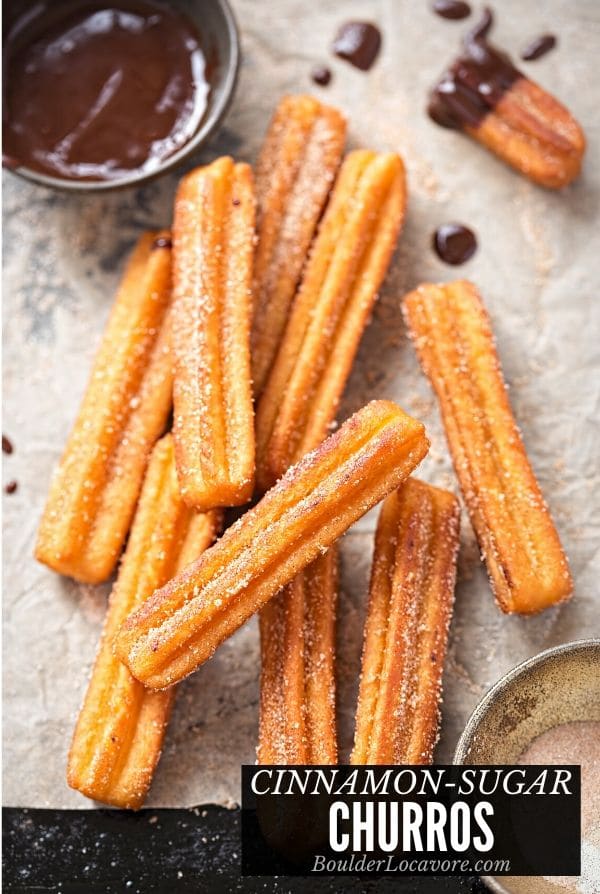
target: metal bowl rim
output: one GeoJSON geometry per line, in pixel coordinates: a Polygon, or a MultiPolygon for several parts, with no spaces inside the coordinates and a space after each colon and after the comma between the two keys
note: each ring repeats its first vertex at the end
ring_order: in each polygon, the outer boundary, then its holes
{"type": "Polygon", "coordinates": [[[453,759],[453,764],[463,764],[474,733],[481,719],[490,707],[504,691],[518,679],[535,668],[557,656],[572,653],[593,651],[600,649],[600,638],[589,638],[565,643],[552,647],[524,660],[508,671],[492,686],[475,707],[457,744],[453,759]]]}

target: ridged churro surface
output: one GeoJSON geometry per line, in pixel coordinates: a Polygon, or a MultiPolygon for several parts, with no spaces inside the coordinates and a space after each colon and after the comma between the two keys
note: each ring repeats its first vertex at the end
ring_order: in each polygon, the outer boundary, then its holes
{"type": "Polygon", "coordinates": [[[488,316],[475,286],[466,280],[444,285],[425,284],[404,298],[403,305],[405,318],[423,368],[437,395],[456,472],[482,552],[485,558],[496,598],[505,612],[533,613],[568,598],[573,588],[567,560],[551,517],[531,467],[511,409],[488,316]]]}
{"type": "Polygon", "coordinates": [[[136,809],[142,805],[159,758],[175,690],[158,692],[145,689],[114,655],[112,640],[121,623],[151,593],[202,553],[214,541],[219,521],[218,513],[197,514],[183,503],[179,493],[174,460],[172,439],[169,434],[157,444],[152,454],[128,544],[110,600],[99,650],[74,734],[69,757],[67,778],[70,786],[77,789],[90,798],[118,807],[136,809]]]}
{"type": "Polygon", "coordinates": [[[301,572],[275,597],[260,612],[261,660],[261,680],[258,761],[265,764],[337,764],[337,740],[335,706],[335,625],[337,601],[337,550],[333,545],[325,555],[318,558],[301,572]]]}
{"type": "Polygon", "coordinates": [[[399,155],[359,150],[349,154],[343,164],[316,238],[278,350],[257,409],[257,472],[260,489],[266,490],[295,462],[324,439],[333,420],[363,332],[395,246],[404,215],[406,196],[404,167],[399,155]]]}
{"type": "Polygon", "coordinates": [[[566,185],[576,178],[580,172],[586,144],[584,134],[579,124],[561,103],[537,84],[523,76],[504,94],[495,107],[476,128],[466,127],[465,131],[509,164],[538,184],[550,188],[557,189],[566,185]]]}
{"type": "Polygon", "coordinates": [[[35,553],[37,559],[58,572],[88,583],[97,583],[108,578],[115,567],[130,525],[151,449],[165,428],[172,401],[172,361],[168,315],[171,302],[171,264],[170,237],[168,233],[146,233],[140,240],[130,260],[114,304],[80,409],[58,468],[53,477],[48,499],[40,525],[35,553]]]}
{"type": "Polygon", "coordinates": [[[411,478],[384,500],[378,523],[372,567],[368,610],[365,629],[354,747],[351,762],[355,764],[431,764],[438,733],[442,677],[449,626],[452,612],[459,534],[459,504],[452,494],[411,478]]]}
{"type": "Polygon", "coordinates": [[[175,367],[174,394],[174,433],[177,466],[182,495],[189,505],[199,510],[243,504],[250,499],[254,485],[254,432],[249,347],[251,312],[252,263],[254,244],[254,190],[251,170],[247,164],[236,164],[230,157],[223,157],[209,165],[193,171],[182,180],[176,196],[173,229],[173,265],[174,287],[173,332],[175,367]]]}
{"type": "Polygon", "coordinates": [[[295,293],[314,233],[340,164],[346,133],[346,120],[340,112],[307,95],[285,96],[276,108],[256,165],[256,187],[258,207],[257,222],[258,241],[256,249],[254,277],[254,312],[252,346],[252,369],[255,397],[261,393],[284,331],[290,306],[295,293]]]}
{"type": "Polygon", "coordinates": [[[161,589],[124,623],[116,640],[118,654],[139,680],[154,688],[169,686],[194,670],[215,652],[216,647],[343,534],[350,525],[404,480],[427,453],[428,443],[422,424],[409,417],[397,406],[389,401],[374,401],[355,414],[332,437],[288,471],[258,504],[228,529],[219,542],[193,565],[161,589]]]}

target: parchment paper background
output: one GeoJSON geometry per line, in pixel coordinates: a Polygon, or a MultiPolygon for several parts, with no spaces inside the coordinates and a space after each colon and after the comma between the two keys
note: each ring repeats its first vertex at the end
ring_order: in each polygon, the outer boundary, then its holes
{"type": "MultiPolygon", "coordinates": [[[[427,424],[433,447],[419,474],[440,485],[456,488],[432,394],[419,369],[399,315],[399,297],[421,281],[469,277],[479,284],[492,315],[516,416],[568,553],[577,586],[574,601],[530,620],[503,616],[496,607],[465,516],[456,607],[446,671],[443,730],[437,758],[448,761],[468,715],[485,690],[509,667],[548,646],[598,633],[598,533],[599,353],[598,207],[600,174],[597,74],[600,6],[595,0],[497,3],[496,42],[516,55],[529,40],[549,30],[559,35],[558,49],[522,69],[565,102],[584,125],[589,142],[584,176],[559,195],[531,185],[468,139],[434,126],[424,114],[425,91],[455,53],[465,23],[450,23],[431,14],[427,0],[342,0],[326,2],[238,0],[235,6],[242,32],[244,61],[235,102],[220,136],[196,159],[201,164],[224,152],[253,161],[273,107],[283,92],[313,91],[349,114],[351,145],[398,150],[407,162],[410,191],[409,214],[401,242],[348,387],[340,419],[374,397],[391,397],[427,424]],[[329,56],[328,47],[339,23],[350,18],[370,18],[383,28],[384,47],[377,65],[366,75],[329,56]],[[433,229],[449,219],[468,223],[478,232],[480,249],[470,263],[454,270],[438,261],[429,247],[433,229]],[[309,75],[312,65],[329,64],[335,77],[327,90],[312,86],[309,75]]],[[[89,587],[56,576],[32,559],[34,536],[51,474],[72,422],[127,253],[142,229],[168,225],[177,176],[169,176],[140,189],[100,196],[72,197],[33,186],[9,174],[5,175],[4,320],[4,430],[14,442],[15,453],[4,458],[3,483],[16,478],[18,493],[4,497],[4,803],[15,806],[66,807],[94,806],[64,783],[66,752],[96,647],[109,586],[89,587]]],[[[166,807],[239,800],[240,763],[253,762],[257,728],[258,631],[253,619],[182,687],[149,803],[166,807]]],[[[343,573],[339,631],[340,723],[344,748],[350,744],[365,599],[375,516],[372,512],[345,537],[342,550],[343,573]]]]}

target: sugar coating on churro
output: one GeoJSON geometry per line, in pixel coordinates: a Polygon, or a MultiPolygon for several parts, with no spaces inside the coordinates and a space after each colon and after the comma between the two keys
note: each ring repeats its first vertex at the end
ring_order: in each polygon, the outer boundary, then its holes
{"type": "Polygon", "coordinates": [[[393,252],[404,217],[406,194],[404,167],[399,155],[360,150],[349,154],[343,164],[317,235],[279,347],[257,409],[257,472],[259,485],[264,492],[294,462],[324,439],[333,420],[362,335],[393,252]]]}
{"type": "Polygon", "coordinates": [[[337,762],[337,740],[335,710],[335,621],[337,601],[337,549],[333,546],[304,570],[262,609],[260,616],[261,654],[261,681],[258,762],[268,764],[333,764],[337,762]]]}
{"type": "Polygon", "coordinates": [[[151,449],[164,430],[172,401],[172,361],[168,315],[171,302],[171,264],[170,237],[168,233],[148,233],[141,237],[128,265],[106,328],[77,417],[58,468],[53,477],[47,503],[40,524],[35,554],[37,559],[58,572],[88,583],[97,583],[109,577],[116,564],[130,525],[151,449]]]}
{"type": "Polygon", "coordinates": [[[350,525],[405,479],[426,454],[429,445],[422,425],[389,401],[374,401],[355,414],[331,437],[287,472],[262,500],[228,529],[219,542],[193,565],[162,588],[123,624],[116,641],[117,653],[140,681],[158,689],[176,682],[202,664],[221,643],[305,567],[340,537],[350,525]]]}
{"type": "Polygon", "coordinates": [[[534,613],[568,598],[572,591],[572,583],[567,560],[551,517],[527,457],[521,436],[512,413],[489,320],[476,287],[466,280],[443,285],[425,284],[404,298],[403,307],[407,324],[423,368],[436,392],[455,469],[488,570],[497,601],[505,612],[534,613]]]}
{"type": "Polygon", "coordinates": [[[270,123],[256,166],[257,222],[257,242],[254,273],[254,312],[252,342],[252,372],[255,397],[260,395],[277,351],[287,320],[288,313],[303,269],[311,242],[341,159],[346,133],[346,120],[339,111],[323,104],[310,95],[285,96],[279,104],[270,123]]]}
{"type": "Polygon", "coordinates": [[[384,500],[379,518],[375,542],[363,651],[354,747],[350,762],[357,764],[430,764],[438,734],[442,675],[453,602],[459,535],[459,503],[452,494],[411,478],[384,500]]]}
{"type": "Polygon", "coordinates": [[[69,785],[91,798],[117,807],[137,809],[142,805],[158,761],[173,701],[174,689],[161,692],[146,690],[113,654],[113,638],[123,620],[151,593],[202,553],[214,540],[219,522],[219,513],[197,514],[184,504],[179,493],[175,465],[172,438],[169,434],[156,445],[151,457],[128,543],[110,599],[99,649],[70,749],[67,777],[69,785]]]}
{"type": "Polygon", "coordinates": [[[252,262],[254,246],[254,193],[251,169],[245,164],[235,164],[231,158],[223,157],[205,167],[194,170],[182,180],[177,193],[173,227],[173,266],[174,286],[173,335],[175,367],[174,386],[174,432],[177,465],[182,495],[189,505],[199,510],[243,504],[251,498],[254,484],[254,430],[249,347],[251,312],[252,262]]]}

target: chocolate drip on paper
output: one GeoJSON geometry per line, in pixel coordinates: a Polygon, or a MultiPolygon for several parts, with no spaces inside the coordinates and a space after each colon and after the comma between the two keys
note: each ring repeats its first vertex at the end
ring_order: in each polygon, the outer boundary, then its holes
{"type": "Polygon", "coordinates": [[[486,8],[480,21],[463,39],[463,52],[443,75],[430,94],[428,113],[437,124],[451,128],[476,127],[512,85],[517,80],[524,75],[513,65],[508,55],[492,46],[486,39],[493,23],[493,17],[490,10],[486,8]]]}

